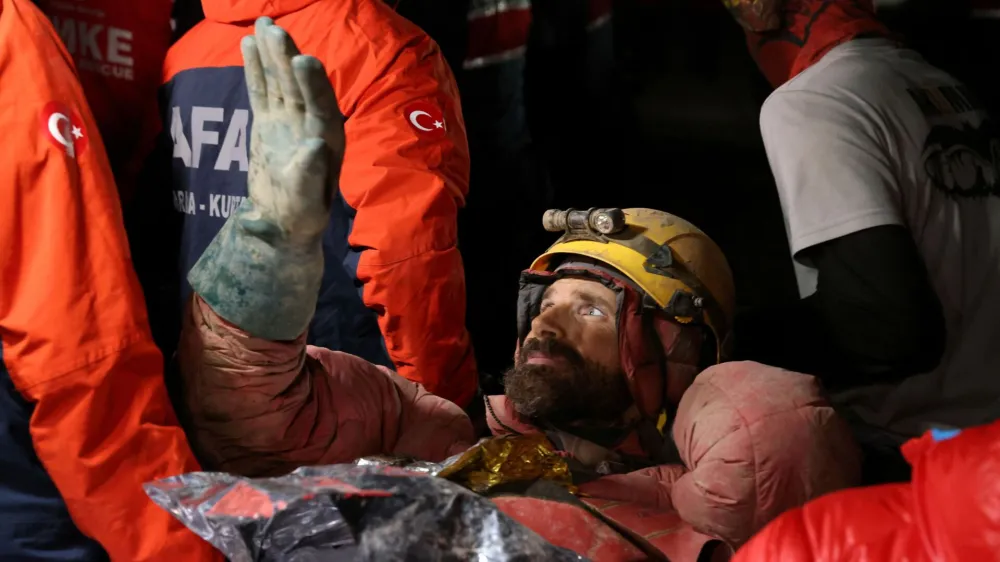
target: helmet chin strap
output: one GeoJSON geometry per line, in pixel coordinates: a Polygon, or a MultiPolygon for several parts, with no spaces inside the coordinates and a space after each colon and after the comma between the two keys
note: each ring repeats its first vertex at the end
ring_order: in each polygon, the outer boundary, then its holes
{"type": "Polygon", "coordinates": [[[663,428],[649,419],[640,420],[636,426],[636,429],[640,444],[651,460],[657,464],[669,464],[682,462],[679,452],[669,431],[669,426],[665,423],[667,419],[666,412],[660,416],[660,421],[664,422],[663,428]]]}

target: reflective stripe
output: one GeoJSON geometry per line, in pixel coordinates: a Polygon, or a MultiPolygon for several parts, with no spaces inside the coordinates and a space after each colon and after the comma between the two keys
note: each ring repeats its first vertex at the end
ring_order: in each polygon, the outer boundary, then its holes
{"type": "Polygon", "coordinates": [[[586,28],[588,32],[593,31],[597,29],[610,22],[612,15],[609,13],[599,17],[595,20],[589,23],[586,28]]]}
{"type": "MultiPolygon", "coordinates": [[[[470,8],[467,14],[469,42],[463,68],[474,69],[502,63],[524,57],[532,20],[531,9],[531,0],[471,0],[470,8]]],[[[611,0],[589,0],[587,7],[588,17],[587,31],[593,31],[603,27],[611,21],[612,9],[611,0]]]]}
{"type": "Polygon", "coordinates": [[[529,0],[515,0],[511,2],[504,1],[500,2],[480,3],[472,7],[469,13],[468,26],[468,34],[469,40],[463,68],[472,69],[501,63],[523,57],[526,49],[532,18],[529,0]]]}
{"type": "Polygon", "coordinates": [[[587,29],[592,30],[608,22],[613,10],[612,0],[588,0],[587,7],[587,20],[588,22],[587,29]]]}
{"type": "Polygon", "coordinates": [[[972,12],[972,17],[975,19],[1000,19],[1000,9],[973,9],[972,12]]]}
{"type": "Polygon", "coordinates": [[[522,46],[498,54],[468,59],[463,64],[463,68],[468,69],[475,69],[508,61],[523,57],[526,51],[526,46],[522,46]]]}
{"type": "Polygon", "coordinates": [[[505,12],[525,10],[530,10],[531,6],[531,0],[472,0],[467,17],[469,21],[493,16],[505,12]]]}

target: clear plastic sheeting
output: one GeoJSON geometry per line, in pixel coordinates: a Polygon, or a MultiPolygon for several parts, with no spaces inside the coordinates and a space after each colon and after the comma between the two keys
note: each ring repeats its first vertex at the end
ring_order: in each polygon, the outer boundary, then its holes
{"type": "Polygon", "coordinates": [[[428,462],[413,465],[425,474],[394,466],[409,462],[401,459],[368,457],[354,464],[301,468],[283,477],[251,479],[220,473],[191,473],[146,484],[145,489],[151,499],[225,554],[232,562],[449,561],[506,562],[552,561],[557,562],[587,562],[581,556],[551,544],[499,511],[489,500],[447,480],[430,476],[434,469],[428,462]]]}
{"type": "Polygon", "coordinates": [[[374,455],[357,459],[353,464],[357,466],[363,466],[374,467],[378,466],[387,467],[404,468],[408,471],[429,476],[436,476],[446,467],[450,465],[460,458],[461,454],[458,454],[440,463],[436,463],[425,461],[421,461],[410,458],[384,455],[374,455]]]}

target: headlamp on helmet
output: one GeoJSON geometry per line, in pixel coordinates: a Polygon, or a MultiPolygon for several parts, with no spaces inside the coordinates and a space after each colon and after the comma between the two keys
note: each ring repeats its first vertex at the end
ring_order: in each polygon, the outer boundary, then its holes
{"type": "Polygon", "coordinates": [[[563,232],[562,236],[522,274],[518,316],[519,344],[528,335],[546,286],[568,275],[588,277],[615,290],[619,294],[618,327],[620,354],[631,391],[642,416],[655,419],[665,404],[664,398],[675,403],[697,371],[683,372],[698,368],[701,349],[702,333],[689,337],[686,325],[706,327],[714,337],[711,360],[720,361],[725,355],[735,298],[731,271],[721,251],[710,238],[690,223],[667,213],[649,209],[590,208],[547,211],[542,219],[546,231],[563,232]],[[666,363],[681,357],[690,369],[678,366],[665,377],[666,363]]]}

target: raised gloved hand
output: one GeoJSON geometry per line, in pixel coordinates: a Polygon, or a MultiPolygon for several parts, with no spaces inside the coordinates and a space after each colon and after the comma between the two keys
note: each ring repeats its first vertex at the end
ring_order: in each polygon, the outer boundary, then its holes
{"type": "Polygon", "coordinates": [[[336,192],[345,143],[342,119],[332,87],[321,63],[313,57],[300,54],[290,35],[264,16],[255,23],[255,35],[244,38],[241,46],[253,118],[248,186],[249,197],[229,219],[187,276],[192,288],[220,316],[254,336],[279,341],[296,339],[306,330],[314,312],[323,269],[321,236],[328,223],[331,202],[336,192]]]}
{"type": "Polygon", "coordinates": [[[329,220],[330,203],[336,189],[345,145],[343,122],[332,87],[321,62],[314,57],[300,54],[290,36],[268,18],[261,17],[255,23],[255,36],[245,37],[241,43],[248,93],[253,115],[248,190],[253,209],[240,218],[244,227],[265,236],[275,236],[295,242],[309,242],[322,233],[329,220]]]}

